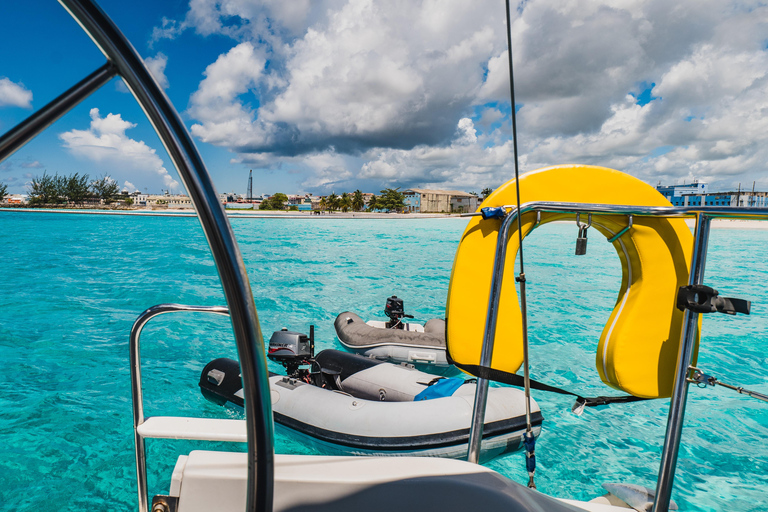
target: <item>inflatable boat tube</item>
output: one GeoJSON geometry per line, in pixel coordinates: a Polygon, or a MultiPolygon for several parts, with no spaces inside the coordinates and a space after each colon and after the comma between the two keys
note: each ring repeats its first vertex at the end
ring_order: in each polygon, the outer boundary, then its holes
{"type": "MultiPolygon", "coordinates": [[[[447,384],[456,379],[446,379],[425,373],[404,365],[395,365],[336,350],[323,350],[316,358],[315,372],[324,375],[323,387],[272,373],[269,379],[275,423],[324,454],[345,455],[377,455],[396,456],[409,455],[465,458],[476,385],[471,381],[460,383],[451,396],[415,401],[417,396],[443,382],[447,384]],[[333,382],[340,382],[339,390],[333,382]]],[[[525,428],[525,407],[523,391],[506,387],[492,387],[489,392],[481,458],[487,460],[520,447],[525,428]]],[[[204,396],[215,403],[243,408],[243,400],[239,364],[232,359],[216,359],[204,367],[199,383],[204,396]]],[[[538,405],[532,400],[532,423],[535,436],[539,434],[543,419],[538,405]]]]}
{"type": "MultiPolygon", "coordinates": [[[[596,347],[596,366],[601,379],[609,386],[645,398],[670,397],[672,390],[684,313],[675,307],[677,290],[688,283],[693,237],[683,218],[635,217],[629,230],[627,215],[592,215],[592,227],[611,242],[621,262],[622,276],[616,303],[596,347]]],[[[448,353],[457,366],[475,374],[479,369],[498,231],[500,220],[474,217],[465,230],[454,261],[446,310],[448,353]]],[[[632,176],[607,168],[591,166],[565,165],[528,172],[520,178],[521,203],[544,201],[571,203],[646,206],[672,206],[655,188],[632,176]]],[[[490,370],[510,374],[518,370],[523,360],[521,317],[513,273],[515,257],[519,249],[517,223],[513,223],[509,236],[505,278],[502,284],[495,340],[490,370]]],[[[542,213],[538,224],[535,211],[522,216],[522,233],[527,236],[536,226],[555,221],[575,221],[575,213],[542,213]]],[[[515,180],[511,180],[490,194],[481,206],[492,207],[516,204],[515,180]]],[[[586,210],[581,215],[582,223],[587,221],[586,210]]]]}
{"type": "Polygon", "coordinates": [[[361,355],[395,363],[428,364],[443,367],[449,366],[446,356],[445,339],[445,321],[441,319],[431,319],[423,326],[413,323],[405,323],[403,329],[386,328],[386,323],[379,321],[364,322],[357,314],[347,311],[338,315],[334,324],[339,340],[345,348],[361,355]]]}

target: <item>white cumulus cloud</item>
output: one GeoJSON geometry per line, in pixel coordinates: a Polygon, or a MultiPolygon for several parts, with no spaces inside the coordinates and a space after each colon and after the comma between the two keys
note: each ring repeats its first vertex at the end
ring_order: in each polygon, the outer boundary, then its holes
{"type": "Polygon", "coordinates": [[[161,158],[156,154],[156,150],[150,147],[146,143],[132,139],[125,134],[126,130],[135,127],[135,124],[122,119],[121,115],[110,113],[105,117],[101,117],[98,108],[92,108],[90,112],[91,122],[88,130],[72,130],[58,135],[65,147],[74,154],[96,162],[110,164],[114,170],[148,173],[159,178],[166,189],[176,190],[180,184],[172,177],[164,166],[161,158]]]}
{"type": "Polygon", "coordinates": [[[206,77],[191,98],[190,113],[203,123],[192,124],[191,132],[205,142],[236,147],[246,146],[254,137],[259,138],[266,137],[263,126],[254,122],[254,112],[240,100],[239,96],[254,88],[260,79],[267,60],[257,52],[251,43],[245,42],[236,46],[208,66],[205,73],[206,77]]]}
{"type": "MultiPolygon", "coordinates": [[[[193,95],[190,113],[197,121],[192,132],[202,140],[245,152],[264,151],[282,155],[292,155],[328,151],[352,152],[383,145],[406,146],[444,141],[452,136],[458,116],[473,101],[483,76],[483,64],[501,42],[498,23],[482,14],[482,6],[462,2],[442,5],[438,12],[428,4],[405,2],[395,4],[366,2],[329,2],[325,17],[310,18],[314,23],[279,45],[268,46],[249,40],[236,46],[210,66],[197,92],[193,95]],[[269,69],[262,70],[252,55],[269,52],[269,69]]],[[[197,27],[205,32],[219,26],[208,22],[197,27]]],[[[296,31],[294,26],[284,30],[274,29],[273,36],[296,31]]],[[[222,2],[221,9],[233,3],[222,2]]],[[[237,35],[248,38],[249,32],[237,35]]]]}
{"type": "Polygon", "coordinates": [[[33,96],[32,92],[25,88],[23,84],[14,83],[9,79],[5,77],[0,78],[0,107],[5,106],[14,106],[24,108],[32,108],[31,104],[33,96]]]}
{"type": "Polygon", "coordinates": [[[145,58],[144,61],[150,72],[162,89],[166,89],[169,87],[169,83],[165,73],[165,69],[167,65],[168,59],[166,55],[160,52],[154,57],[145,58]]]}
{"type": "MultiPolygon", "coordinates": [[[[234,46],[211,64],[191,99],[188,113],[194,120],[191,131],[200,140],[232,150],[235,161],[255,163],[276,171],[301,166],[315,187],[360,183],[465,188],[496,186],[511,177],[510,107],[504,8],[495,1],[454,2],[342,0],[254,3],[241,0],[191,0],[184,20],[166,20],[155,31],[154,40],[171,39],[188,29],[205,36],[216,34],[232,38],[234,46]]],[[[761,179],[768,153],[764,139],[768,121],[768,54],[765,43],[768,6],[757,0],[528,0],[517,4],[512,25],[521,170],[563,163],[586,163],[612,166],[653,182],[696,178],[725,186],[761,179]]]]}
{"type": "Polygon", "coordinates": [[[501,183],[514,173],[513,150],[511,141],[488,145],[488,136],[477,136],[473,122],[467,118],[463,118],[458,123],[454,138],[449,145],[439,147],[423,145],[407,150],[388,148],[378,148],[370,150],[365,156],[368,161],[362,166],[359,176],[365,179],[381,180],[389,185],[422,186],[430,188],[471,189],[479,190],[491,183],[501,183]]]}

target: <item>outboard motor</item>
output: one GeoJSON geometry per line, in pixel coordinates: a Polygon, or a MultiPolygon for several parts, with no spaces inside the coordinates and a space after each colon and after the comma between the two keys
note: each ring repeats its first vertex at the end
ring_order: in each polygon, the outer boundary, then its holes
{"type": "Polygon", "coordinates": [[[403,300],[393,295],[392,297],[387,298],[384,313],[390,318],[390,322],[385,323],[387,328],[403,329],[404,325],[402,322],[402,318],[413,318],[413,316],[405,314],[403,300]]]}
{"type": "Polygon", "coordinates": [[[289,377],[306,380],[309,374],[308,370],[298,368],[303,365],[312,365],[314,358],[314,325],[310,325],[310,336],[297,332],[289,331],[285,328],[279,331],[275,331],[270,340],[267,354],[268,358],[281,364],[285,367],[289,377]]]}

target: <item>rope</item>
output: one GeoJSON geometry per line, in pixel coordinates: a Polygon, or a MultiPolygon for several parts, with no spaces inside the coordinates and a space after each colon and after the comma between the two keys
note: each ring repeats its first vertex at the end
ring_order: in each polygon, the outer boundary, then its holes
{"type": "Polygon", "coordinates": [[[740,386],[736,386],[722,382],[713,376],[705,374],[698,368],[694,367],[689,367],[690,376],[686,379],[688,383],[693,383],[702,388],[709,386],[713,386],[718,385],[735,391],[740,394],[744,394],[752,398],[755,398],[762,401],[768,402],[768,395],[754,391],[747,390],[740,386]]]}
{"type": "MultiPolygon", "coordinates": [[[[528,487],[535,488],[534,478],[535,468],[534,444],[531,420],[529,363],[528,350],[527,319],[527,309],[525,287],[526,280],[524,266],[522,224],[521,215],[518,214],[517,219],[519,243],[520,271],[519,275],[516,279],[520,286],[520,293],[522,320],[523,350],[524,356],[524,379],[526,414],[526,431],[525,438],[531,440],[530,445],[526,440],[526,464],[529,475],[528,487]]],[[[516,124],[516,106],[514,88],[513,63],[512,54],[510,1],[506,0],[507,39],[508,47],[508,62],[510,81],[511,114],[514,161],[517,209],[519,214],[521,203],[518,158],[518,150],[516,124]]]]}

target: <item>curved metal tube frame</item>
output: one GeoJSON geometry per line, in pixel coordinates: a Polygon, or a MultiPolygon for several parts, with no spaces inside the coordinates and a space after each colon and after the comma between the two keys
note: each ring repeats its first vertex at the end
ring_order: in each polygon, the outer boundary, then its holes
{"type": "Polygon", "coordinates": [[[138,53],[106,14],[91,0],[59,0],[105,55],[107,63],[0,138],[0,162],[7,157],[117,74],[121,76],[150,121],[174,164],[190,196],[207,239],[218,271],[229,310],[241,366],[245,396],[246,428],[248,443],[248,481],[246,503],[247,511],[271,512],[273,501],[274,459],[273,436],[274,429],[267,377],[267,362],[254,302],[243,260],[227,218],[206,168],[180,117],[150,73],[138,53]]]}
{"type": "Polygon", "coordinates": [[[148,490],[146,464],[146,455],[144,438],[138,432],[138,428],[144,421],[143,396],[141,374],[140,337],[144,327],[150,320],[158,315],[175,312],[202,312],[230,316],[227,307],[217,306],[191,306],[175,304],[162,304],[151,307],[143,312],[134,323],[131,330],[129,343],[130,353],[132,399],[134,425],[135,453],[137,476],[139,508],[139,512],[148,512],[148,490]]]}
{"type": "MultiPolygon", "coordinates": [[[[499,300],[510,227],[518,216],[531,211],[553,213],[588,213],[598,215],[624,215],[678,218],[683,217],[696,218],[693,253],[688,284],[702,284],[703,280],[710,227],[710,221],[715,218],[755,220],[768,220],[768,208],[690,207],[650,207],[617,205],[544,202],[525,203],[519,209],[514,205],[506,205],[506,209],[512,209],[502,220],[497,241],[481,358],[481,366],[490,366],[495,334],[499,300]]],[[[691,363],[699,314],[691,311],[686,311],[684,319],[685,324],[680,343],[673,394],[671,398],[666,434],[658,478],[653,512],[668,512],[678,453],[680,445],[687,395],[688,384],[686,380],[691,363]]],[[[477,462],[481,447],[484,415],[486,407],[488,380],[478,379],[469,441],[468,460],[477,462]]],[[[467,216],[477,216],[482,214],[476,213],[467,216]]]]}
{"type": "MultiPolygon", "coordinates": [[[[505,266],[507,245],[510,228],[517,217],[515,208],[511,214],[507,214],[503,219],[499,231],[494,259],[494,267],[486,318],[486,322],[480,364],[484,367],[489,367],[491,363],[498,312],[498,307],[505,266]]],[[[479,458],[484,427],[484,421],[488,394],[489,380],[484,378],[478,378],[474,401],[472,421],[470,428],[470,435],[468,443],[468,462],[479,463],[479,458]]]]}

